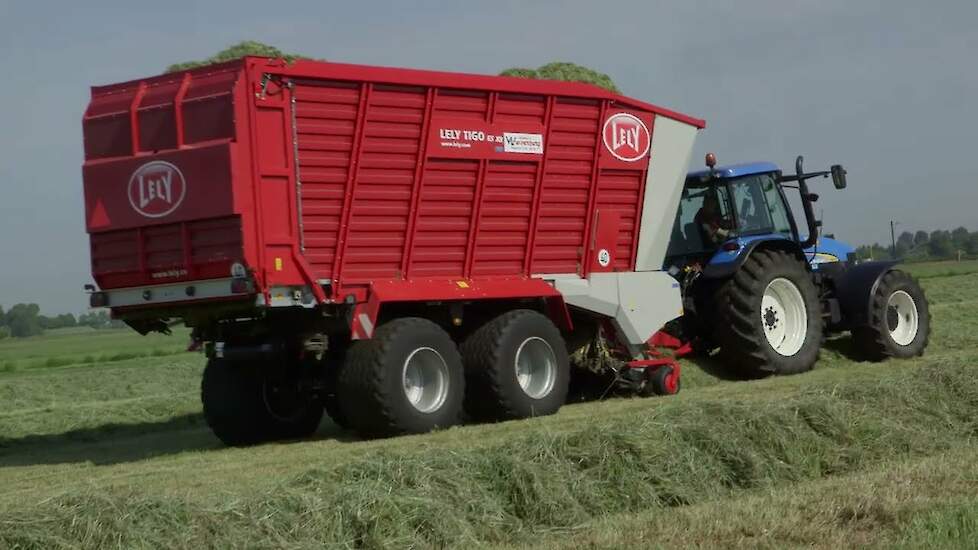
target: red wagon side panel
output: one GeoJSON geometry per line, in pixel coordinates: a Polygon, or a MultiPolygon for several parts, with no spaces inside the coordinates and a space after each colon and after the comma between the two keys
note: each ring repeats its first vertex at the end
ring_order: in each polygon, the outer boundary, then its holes
{"type": "MultiPolygon", "coordinates": [[[[587,275],[596,211],[618,212],[611,270],[633,269],[654,115],[668,112],[590,86],[464,75],[449,79],[442,73],[307,62],[287,66],[264,60],[251,60],[252,82],[269,75],[291,87],[294,103],[302,254],[317,280],[338,289],[364,287],[380,281],[475,278],[560,273],[587,275]],[[609,117],[625,113],[644,127],[644,150],[626,159],[605,146],[609,117]]],[[[271,283],[298,284],[273,273],[271,283]]]]}
{"type": "MultiPolygon", "coordinates": [[[[656,117],[665,116],[699,128],[703,122],[588,85],[314,62],[246,58],[239,61],[94,89],[84,120],[86,220],[92,243],[93,274],[101,287],[111,289],[229,277],[233,263],[242,263],[267,300],[307,287],[319,301],[366,301],[372,288],[382,283],[388,296],[403,282],[419,288],[443,288],[438,281],[513,281],[545,274],[575,274],[586,278],[591,270],[634,271],[644,190],[656,117]],[[599,231],[601,251],[610,261],[596,263],[599,231]]],[[[405,299],[424,299],[405,285],[405,299]]]]}

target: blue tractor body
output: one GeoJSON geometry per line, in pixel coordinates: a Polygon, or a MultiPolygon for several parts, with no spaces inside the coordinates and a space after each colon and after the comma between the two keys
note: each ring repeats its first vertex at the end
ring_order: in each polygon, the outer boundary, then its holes
{"type": "Polygon", "coordinates": [[[828,171],[805,172],[798,156],[794,174],[786,174],[774,163],[760,162],[716,166],[714,155],[707,155],[707,169],[689,172],[680,199],[664,266],[677,279],[682,287],[685,313],[675,327],[684,339],[700,342],[700,349],[719,349],[730,364],[751,376],[773,373],[790,374],[813,368],[823,333],[850,331],[866,358],[909,357],[922,354],[929,336],[929,315],[923,291],[910,276],[894,268],[895,262],[858,262],[853,247],[830,236],[821,236],[813,205],[820,197],[809,190],[808,180],[831,177],[836,189],[846,188],[846,172],[837,164],[828,171]],[[793,212],[785,192],[798,192],[801,214],[793,212]]]}

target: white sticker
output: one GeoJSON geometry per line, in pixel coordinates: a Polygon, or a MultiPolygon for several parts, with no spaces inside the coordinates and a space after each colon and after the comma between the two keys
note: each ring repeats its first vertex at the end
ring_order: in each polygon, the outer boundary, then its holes
{"type": "Polygon", "coordinates": [[[611,260],[610,254],[607,249],[600,249],[598,253],[598,262],[601,267],[606,267],[610,264],[611,260]]]}
{"type": "Polygon", "coordinates": [[[503,152],[514,153],[539,154],[543,154],[543,138],[542,134],[523,133],[503,133],[503,152]]]}

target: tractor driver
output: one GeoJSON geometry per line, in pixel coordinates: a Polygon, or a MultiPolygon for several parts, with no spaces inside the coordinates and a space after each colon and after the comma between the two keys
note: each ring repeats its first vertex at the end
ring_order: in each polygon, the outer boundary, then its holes
{"type": "Polygon", "coordinates": [[[707,192],[702,206],[695,215],[694,220],[703,240],[704,244],[711,244],[717,246],[727,239],[730,235],[731,224],[728,220],[724,218],[720,211],[718,198],[715,191],[707,192]]]}

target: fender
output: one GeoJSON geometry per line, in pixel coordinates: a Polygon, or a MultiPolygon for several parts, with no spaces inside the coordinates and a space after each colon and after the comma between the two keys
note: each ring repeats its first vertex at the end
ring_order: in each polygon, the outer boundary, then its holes
{"type": "Polygon", "coordinates": [[[842,318],[846,327],[850,328],[867,325],[871,317],[871,311],[872,299],[882,277],[893,269],[898,262],[894,261],[874,261],[850,265],[836,272],[826,272],[825,274],[833,283],[835,290],[835,295],[842,311],[842,318]]]}
{"type": "Polygon", "coordinates": [[[708,279],[723,279],[731,277],[737,271],[756,249],[762,248],[783,250],[793,255],[807,266],[809,265],[799,244],[793,241],[782,238],[758,238],[748,241],[741,239],[734,241],[742,246],[737,250],[728,252],[722,250],[716,253],[707,266],[703,269],[702,276],[708,279]]]}

